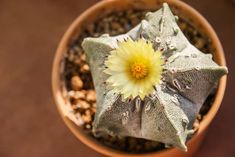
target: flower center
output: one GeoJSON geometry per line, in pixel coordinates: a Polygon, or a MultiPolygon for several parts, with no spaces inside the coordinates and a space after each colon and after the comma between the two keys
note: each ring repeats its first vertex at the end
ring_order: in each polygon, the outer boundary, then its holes
{"type": "Polygon", "coordinates": [[[134,63],[131,67],[131,73],[133,77],[137,79],[141,79],[145,77],[146,77],[147,73],[148,73],[147,69],[145,65],[141,63],[134,63]]]}

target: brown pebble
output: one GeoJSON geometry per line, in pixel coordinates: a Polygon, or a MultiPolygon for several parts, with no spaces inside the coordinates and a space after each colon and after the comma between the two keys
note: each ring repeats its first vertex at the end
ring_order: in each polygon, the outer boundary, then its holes
{"type": "Polygon", "coordinates": [[[73,76],[71,80],[71,85],[74,90],[79,90],[83,87],[83,83],[80,77],[78,76],[73,76]]]}
{"type": "Polygon", "coordinates": [[[96,113],[96,107],[92,106],[91,108],[91,112],[94,113],[96,113]]]}
{"type": "Polygon", "coordinates": [[[99,33],[95,33],[94,32],[93,37],[99,37],[101,35],[99,33]]]}
{"type": "Polygon", "coordinates": [[[121,148],[123,149],[126,148],[126,138],[124,137],[118,137],[117,142],[116,144],[121,148]]]}
{"type": "Polygon", "coordinates": [[[115,136],[109,136],[109,139],[108,140],[112,143],[116,142],[116,140],[117,140],[115,136]]]}
{"type": "Polygon", "coordinates": [[[94,32],[94,24],[91,24],[87,26],[87,29],[90,34],[93,34],[94,32]]]}
{"type": "Polygon", "coordinates": [[[82,51],[82,49],[78,46],[74,46],[73,49],[74,53],[77,53],[82,51]]]}
{"type": "Polygon", "coordinates": [[[179,25],[182,31],[186,29],[187,28],[188,28],[186,23],[180,23],[179,25]]]}
{"type": "Polygon", "coordinates": [[[128,23],[128,20],[123,18],[121,20],[120,18],[120,23],[124,25],[128,23]]]}
{"type": "Polygon", "coordinates": [[[153,141],[152,140],[151,145],[153,148],[158,147],[161,145],[159,142],[153,141]]]}
{"type": "Polygon", "coordinates": [[[104,24],[103,28],[104,26],[104,31],[105,33],[109,33],[109,29],[110,31],[109,27],[109,23],[104,23],[104,24]]]}
{"type": "Polygon", "coordinates": [[[80,69],[81,72],[84,73],[89,72],[90,68],[89,68],[88,64],[84,64],[80,69]]]}
{"type": "Polygon", "coordinates": [[[78,111],[75,115],[76,118],[80,120],[81,119],[81,115],[78,111]]]}
{"type": "Polygon", "coordinates": [[[202,115],[200,114],[199,115],[198,113],[197,118],[200,122],[202,119],[202,115]]]}
{"type": "Polygon", "coordinates": [[[125,30],[122,28],[120,28],[116,31],[119,33],[123,33],[125,30]]]}
{"type": "Polygon", "coordinates": [[[116,22],[112,22],[111,25],[112,29],[116,30],[120,28],[121,28],[120,24],[116,22]]]}
{"type": "Polygon", "coordinates": [[[74,53],[69,53],[68,56],[68,60],[71,62],[73,62],[75,58],[75,57],[74,53]]]}
{"type": "Polygon", "coordinates": [[[75,94],[72,96],[76,99],[85,99],[85,93],[81,91],[77,91],[73,93],[75,94]]]}
{"type": "Polygon", "coordinates": [[[139,144],[137,144],[135,148],[137,152],[138,151],[139,151],[143,149],[143,147],[139,144]]]}
{"type": "Polygon", "coordinates": [[[86,100],[90,102],[95,102],[96,100],[96,92],[93,90],[88,90],[86,96],[86,100]]]}
{"type": "Polygon", "coordinates": [[[97,104],[96,103],[92,103],[92,107],[95,108],[96,108],[97,104]]]}
{"type": "Polygon", "coordinates": [[[82,118],[85,123],[90,123],[92,119],[91,120],[91,115],[89,110],[86,110],[84,115],[82,115],[82,118]]]}
{"type": "Polygon", "coordinates": [[[138,20],[137,16],[132,16],[131,19],[131,24],[134,26],[138,24],[139,22],[139,18],[138,20]]]}
{"type": "Polygon", "coordinates": [[[81,108],[86,109],[90,108],[90,104],[85,101],[81,100],[77,100],[77,105],[81,108]]]}
{"type": "Polygon", "coordinates": [[[76,58],[74,59],[74,63],[80,66],[86,63],[86,57],[83,51],[82,50],[81,48],[79,52],[80,54],[82,55],[80,55],[76,58]]]}
{"type": "Polygon", "coordinates": [[[196,40],[195,47],[199,48],[197,49],[202,49],[206,43],[206,41],[200,38],[196,40]]]}
{"type": "Polygon", "coordinates": [[[144,144],[145,149],[147,150],[151,150],[152,146],[152,142],[150,141],[146,141],[144,144]]]}
{"type": "Polygon", "coordinates": [[[79,109],[81,107],[78,105],[71,105],[73,110],[79,109]]]}
{"type": "Polygon", "coordinates": [[[74,99],[75,91],[71,90],[72,91],[69,91],[67,95],[69,96],[67,97],[73,97],[74,99]]]}
{"type": "Polygon", "coordinates": [[[130,138],[128,139],[129,149],[134,149],[137,143],[137,140],[134,138],[130,138]]]}
{"type": "Polygon", "coordinates": [[[110,31],[110,35],[117,35],[118,32],[115,30],[114,31],[110,31]]]}
{"type": "Polygon", "coordinates": [[[90,124],[86,124],[85,127],[86,129],[90,129],[91,127],[91,125],[90,124]]]}
{"type": "Polygon", "coordinates": [[[85,54],[82,54],[81,56],[81,60],[84,61],[86,61],[86,57],[85,54]]]}
{"type": "Polygon", "coordinates": [[[75,58],[74,62],[75,64],[80,66],[80,65],[84,64],[84,62],[80,57],[76,57],[78,58],[75,58]]]}

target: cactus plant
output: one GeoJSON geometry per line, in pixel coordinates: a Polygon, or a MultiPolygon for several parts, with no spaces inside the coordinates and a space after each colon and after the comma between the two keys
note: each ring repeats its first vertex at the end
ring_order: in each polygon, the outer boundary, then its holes
{"type": "Polygon", "coordinates": [[[184,151],[187,151],[186,141],[194,132],[192,129],[193,124],[200,109],[207,97],[216,86],[221,76],[227,74],[227,68],[217,65],[212,59],[212,55],[203,53],[189,43],[177,24],[177,17],[173,15],[168,5],[164,3],[162,8],[155,12],[150,12],[146,14],[146,18],[142,22],[127,33],[111,37],[107,33],[98,38],[85,38],[82,44],[84,50],[90,67],[97,96],[97,109],[93,126],[93,131],[97,137],[103,134],[108,134],[114,136],[128,136],[147,139],[164,143],[168,146],[174,146],[179,148],[184,151]],[[121,68],[125,62],[121,61],[128,57],[132,59],[138,58],[139,49],[144,52],[138,60],[142,58],[147,58],[145,63],[150,66],[149,60],[153,60],[152,71],[147,68],[148,74],[153,76],[153,79],[146,80],[144,85],[137,86],[139,80],[146,76],[145,66],[140,65],[134,66],[134,72],[130,68],[130,72],[137,80],[133,85],[129,82],[117,74],[122,73],[121,68]],[[151,53],[148,51],[152,51],[152,56],[145,57],[151,53]],[[124,80],[121,87],[120,79],[124,80]],[[119,56],[123,52],[123,56],[119,56]],[[125,51],[119,53],[121,50],[125,51]],[[140,71],[142,73],[135,73],[140,71]]]}

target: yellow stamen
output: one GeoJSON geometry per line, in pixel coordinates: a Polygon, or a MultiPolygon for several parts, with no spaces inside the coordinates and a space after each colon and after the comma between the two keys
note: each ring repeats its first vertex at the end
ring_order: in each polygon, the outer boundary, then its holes
{"type": "Polygon", "coordinates": [[[131,72],[133,77],[137,79],[141,79],[147,76],[148,72],[148,71],[145,65],[141,63],[134,63],[131,67],[131,72]]]}

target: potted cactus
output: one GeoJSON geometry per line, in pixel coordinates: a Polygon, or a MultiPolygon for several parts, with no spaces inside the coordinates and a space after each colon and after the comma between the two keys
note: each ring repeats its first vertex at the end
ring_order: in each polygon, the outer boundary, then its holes
{"type": "MultiPolygon", "coordinates": [[[[144,11],[145,16],[134,22],[133,27],[124,24],[129,29],[122,31],[120,27],[116,26],[119,31],[114,32],[105,30],[100,32],[100,34],[90,33],[92,37],[87,34],[75,41],[73,48],[68,54],[63,56],[66,60],[61,60],[61,55],[55,59],[53,73],[53,89],[56,101],[63,116],[67,124],[78,137],[87,144],[102,153],[113,156],[128,156],[152,153],[156,155],[169,156],[179,154],[182,156],[190,156],[196,149],[202,137],[204,132],[200,131],[202,122],[195,128],[195,121],[202,118],[197,116],[206,116],[199,113],[205,102],[213,106],[207,110],[212,110],[208,124],[215,114],[222,98],[215,98],[219,93],[223,94],[225,86],[221,80],[219,84],[220,78],[228,73],[228,71],[225,65],[220,66],[213,59],[213,57],[222,56],[209,51],[207,54],[195,47],[184,34],[178,24],[178,20],[185,18],[183,12],[179,13],[180,18],[172,13],[171,6],[176,12],[183,7],[189,7],[182,2],[176,1],[167,1],[167,4],[160,1],[135,1],[131,0],[121,1],[114,0],[101,3],[92,9],[104,9],[102,5],[110,5],[119,4],[118,6],[123,9],[129,7],[141,9],[143,4],[148,4],[144,11]],[[66,70],[71,69],[70,61],[76,64],[73,72],[66,76],[66,70]],[[127,143],[117,151],[113,145],[117,144],[121,145],[123,140],[127,143]],[[66,82],[61,81],[61,77],[70,79],[69,86],[66,82]],[[57,71],[61,65],[61,61],[63,69],[62,73],[57,71]],[[76,56],[74,52],[74,48],[79,51],[76,56]],[[158,10],[149,6],[158,6],[158,10]],[[207,100],[212,94],[213,100],[207,100]],[[189,148],[185,142],[190,141],[189,148]],[[143,143],[145,151],[140,145],[143,143]],[[67,92],[69,87],[73,90],[67,92]],[[89,129],[89,133],[85,132],[89,129]],[[130,150],[133,154],[129,154],[130,150]]],[[[66,34],[59,48],[57,53],[62,54],[75,35],[75,30],[78,26],[79,19],[72,27],[73,30],[66,34]]],[[[89,33],[94,29],[94,25],[89,25],[87,29],[89,33]]],[[[212,33],[213,41],[218,43],[216,36],[212,33]]],[[[220,50],[219,54],[223,52],[219,45],[213,45],[220,50]]],[[[210,28],[206,22],[205,29],[210,28]]],[[[82,17],[87,18],[88,13],[82,17]]],[[[89,23],[81,21],[85,24],[89,23]]],[[[194,10],[190,9],[195,14],[194,10]]]]}

